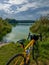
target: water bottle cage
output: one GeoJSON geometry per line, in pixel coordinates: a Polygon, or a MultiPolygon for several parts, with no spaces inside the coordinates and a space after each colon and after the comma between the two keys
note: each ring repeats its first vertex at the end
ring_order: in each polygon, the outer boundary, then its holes
{"type": "Polygon", "coordinates": [[[29,51],[33,49],[32,45],[31,47],[28,47],[30,48],[26,50],[26,54],[29,54],[31,52],[29,51]]]}
{"type": "Polygon", "coordinates": [[[26,54],[29,54],[30,50],[28,50],[30,49],[26,50],[26,54]]]}

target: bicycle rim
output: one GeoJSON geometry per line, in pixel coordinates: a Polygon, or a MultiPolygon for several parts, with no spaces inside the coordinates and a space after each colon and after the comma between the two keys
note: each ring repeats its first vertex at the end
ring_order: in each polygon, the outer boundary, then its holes
{"type": "Polygon", "coordinates": [[[6,65],[25,65],[25,59],[23,54],[18,54],[16,55],[15,55],[8,61],[6,65]]]}

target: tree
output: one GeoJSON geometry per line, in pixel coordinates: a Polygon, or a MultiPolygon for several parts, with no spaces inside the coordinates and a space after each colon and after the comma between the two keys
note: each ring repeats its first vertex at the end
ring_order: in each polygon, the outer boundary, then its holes
{"type": "Polygon", "coordinates": [[[44,37],[45,36],[49,36],[49,20],[47,16],[41,16],[43,17],[39,17],[41,18],[35,22],[30,28],[30,31],[34,33],[42,33],[44,37]]]}
{"type": "Polygon", "coordinates": [[[0,42],[2,40],[3,36],[4,36],[8,33],[11,32],[12,27],[11,24],[10,25],[7,21],[3,20],[0,16],[0,42]]]}

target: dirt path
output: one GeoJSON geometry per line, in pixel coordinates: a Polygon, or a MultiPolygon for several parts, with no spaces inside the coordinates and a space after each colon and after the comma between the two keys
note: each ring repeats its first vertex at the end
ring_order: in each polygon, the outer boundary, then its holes
{"type": "Polygon", "coordinates": [[[5,45],[10,44],[8,43],[2,43],[1,45],[0,43],[0,47],[4,46],[5,45]]]}

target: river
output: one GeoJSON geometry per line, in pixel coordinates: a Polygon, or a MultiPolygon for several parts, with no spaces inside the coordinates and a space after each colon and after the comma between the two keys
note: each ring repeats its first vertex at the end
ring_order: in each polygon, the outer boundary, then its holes
{"type": "Polygon", "coordinates": [[[29,28],[31,25],[32,24],[28,25],[21,24],[23,25],[19,24],[14,27],[12,29],[11,33],[7,34],[3,39],[5,42],[5,40],[10,41],[16,42],[18,40],[25,38],[26,39],[29,32],[29,28]]]}

